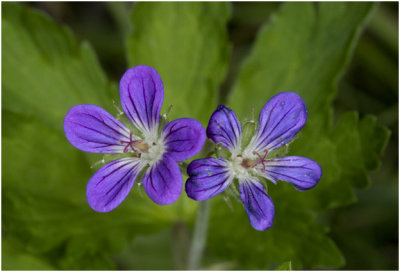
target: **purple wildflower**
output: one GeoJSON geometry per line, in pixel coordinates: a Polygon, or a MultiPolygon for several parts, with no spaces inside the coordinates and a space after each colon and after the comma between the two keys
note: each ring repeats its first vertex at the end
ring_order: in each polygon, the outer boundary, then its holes
{"type": "Polygon", "coordinates": [[[159,127],[160,115],[164,93],[162,80],[156,70],[147,66],[137,66],[128,70],[123,76],[120,82],[120,93],[122,108],[127,116],[136,128],[140,131],[141,135],[135,134],[123,124],[103,109],[94,105],[78,105],[71,108],[64,119],[64,128],[66,137],[72,145],[81,150],[94,153],[101,153],[126,154],[126,156],[113,161],[105,165],[94,174],[87,184],[87,201],[94,210],[100,212],[109,212],[118,206],[126,197],[130,191],[138,174],[147,167],[142,183],[147,195],[156,203],[162,205],[170,204],[176,201],[180,196],[183,184],[181,172],[177,162],[186,160],[198,153],[201,149],[205,140],[205,131],[201,124],[196,120],[188,118],[177,119],[166,124],[162,131],[159,127]]]}
{"type": "Polygon", "coordinates": [[[186,184],[186,191],[189,197],[199,201],[208,199],[222,192],[237,178],[239,185],[239,193],[251,225],[256,229],[261,231],[272,227],[275,211],[273,202],[266,192],[258,177],[266,178],[274,183],[278,180],[286,181],[294,185],[297,190],[307,190],[315,187],[322,175],[321,167],[314,161],[305,157],[292,156],[277,158],[269,158],[268,153],[286,144],[299,132],[306,122],[307,114],[305,103],[295,92],[284,92],[274,96],[266,103],[260,113],[258,129],[247,146],[242,148],[242,129],[234,112],[221,104],[211,116],[207,130],[207,136],[215,142],[220,144],[229,150],[231,154],[230,159],[218,158],[206,158],[192,161],[187,169],[189,178],[186,184]]]}

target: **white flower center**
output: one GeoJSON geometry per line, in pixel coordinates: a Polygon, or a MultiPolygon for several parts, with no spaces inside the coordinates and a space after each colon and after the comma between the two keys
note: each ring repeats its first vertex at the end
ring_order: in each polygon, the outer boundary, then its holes
{"type": "Polygon", "coordinates": [[[162,157],[166,150],[163,138],[160,138],[156,140],[152,139],[146,139],[144,140],[148,146],[148,150],[147,151],[142,153],[141,155],[141,159],[150,165],[150,166],[159,161],[162,157]]]}
{"type": "Polygon", "coordinates": [[[232,175],[233,175],[240,181],[248,180],[252,178],[253,176],[257,175],[257,172],[255,168],[251,167],[245,167],[244,164],[245,159],[240,155],[236,155],[238,156],[233,156],[230,161],[227,162],[227,165],[230,170],[231,174],[232,175]]]}

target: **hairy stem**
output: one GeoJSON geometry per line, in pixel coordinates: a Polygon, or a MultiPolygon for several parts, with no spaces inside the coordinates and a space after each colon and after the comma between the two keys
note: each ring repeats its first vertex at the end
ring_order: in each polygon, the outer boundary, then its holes
{"type": "Polygon", "coordinates": [[[200,202],[198,210],[197,215],[194,232],[189,253],[188,269],[193,270],[198,270],[200,265],[205,245],[206,245],[207,233],[209,222],[209,215],[210,205],[209,201],[200,202]]]}

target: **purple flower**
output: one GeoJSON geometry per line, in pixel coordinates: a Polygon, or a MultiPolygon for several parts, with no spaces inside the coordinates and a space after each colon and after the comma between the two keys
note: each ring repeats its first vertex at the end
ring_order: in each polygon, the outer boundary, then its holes
{"type": "Polygon", "coordinates": [[[286,144],[299,132],[306,122],[307,114],[305,103],[295,92],[284,92],[274,96],[266,103],[260,113],[258,129],[247,146],[242,148],[242,129],[234,112],[221,104],[211,116],[207,130],[207,136],[212,139],[215,143],[219,143],[230,151],[231,155],[229,159],[219,158],[206,158],[192,161],[187,169],[189,177],[186,183],[186,191],[189,197],[199,201],[208,199],[224,191],[236,178],[239,183],[239,193],[251,225],[256,229],[261,231],[272,227],[275,211],[273,202],[266,192],[258,177],[266,178],[274,183],[278,180],[286,181],[294,185],[297,190],[307,190],[316,186],[322,175],[321,167],[313,160],[297,156],[292,156],[277,158],[271,158],[267,155],[272,151],[286,144]]]}
{"type": "Polygon", "coordinates": [[[188,118],[177,119],[166,124],[164,128],[160,129],[160,111],[162,106],[164,91],[162,80],[156,70],[147,66],[137,66],[128,70],[123,76],[120,82],[120,92],[122,108],[129,119],[140,132],[136,134],[130,129],[103,109],[94,105],[77,105],[70,109],[64,120],[64,128],[66,137],[72,145],[81,150],[94,153],[101,153],[124,154],[123,158],[117,159],[105,165],[94,174],[87,184],[87,201],[94,210],[100,212],[108,212],[114,209],[125,199],[132,187],[139,173],[146,168],[142,181],[145,191],[154,202],[161,205],[170,204],[176,201],[180,196],[183,184],[181,172],[177,162],[186,160],[198,153],[201,149],[205,140],[205,131],[201,124],[196,120],[188,118]]]}

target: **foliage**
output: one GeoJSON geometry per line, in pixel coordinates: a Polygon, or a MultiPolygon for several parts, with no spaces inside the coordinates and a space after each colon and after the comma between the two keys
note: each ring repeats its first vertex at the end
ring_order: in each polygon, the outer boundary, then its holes
{"type": "MultiPolygon", "coordinates": [[[[3,51],[2,112],[2,157],[3,269],[116,269],[109,257],[122,251],[136,237],[136,245],[146,237],[155,237],[148,245],[158,246],[157,237],[161,237],[162,244],[171,243],[166,231],[179,222],[192,226],[197,203],[182,195],[179,201],[169,206],[159,206],[153,203],[136,187],[120,207],[111,213],[103,214],[93,212],[86,203],[85,194],[86,183],[95,170],[89,167],[101,157],[76,150],[67,141],[63,133],[63,118],[71,106],[79,104],[97,104],[113,113],[112,100],[119,101],[117,83],[109,80],[100,66],[93,49],[87,42],[79,43],[69,29],[58,25],[46,16],[26,6],[14,3],[3,3],[2,8],[3,51]]],[[[250,54],[243,64],[227,104],[243,119],[250,118],[253,104],[257,112],[271,96],[280,91],[296,91],[305,99],[309,112],[308,123],[298,138],[290,147],[289,153],[312,158],[321,164],[324,173],[319,185],[311,191],[301,193],[283,182],[267,187],[276,207],[275,227],[264,232],[258,232],[251,228],[241,204],[234,202],[232,212],[219,196],[212,200],[211,217],[205,264],[212,265],[211,261],[234,262],[234,268],[249,269],[272,269],[305,268],[341,267],[345,260],[329,236],[327,226],[316,222],[318,214],[332,208],[355,202],[353,187],[363,188],[368,185],[369,171],[377,168],[389,135],[388,130],[377,123],[373,116],[359,117],[356,112],[344,113],[336,123],[333,119],[332,102],[337,92],[336,84],[347,66],[366,19],[373,9],[374,3],[286,3],[261,29],[250,54]]],[[[134,6],[131,17],[132,31],[128,35],[126,48],[129,65],[146,64],[158,70],[165,84],[165,106],[174,105],[170,118],[189,117],[197,118],[205,125],[219,98],[219,88],[228,70],[231,46],[228,40],[227,26],[231,11],[228,3],[140,3],[134,6]]],[[[132,251],[139,252],[141,248],[131,247],[132,251]]],[[[166,259],[166,266],[172,262],[166,259]]]]}
{"type": "Polygon", "coordinates": [[[153,67],[160,73],[166,91],[164,108],[173,105],[173,109],[171,113],[171,119],[182,117],[189,117],[198,119],[206,126],[210,114],[216,106],[218,95],[218,88],[225,76],[229,62],[230,48],[226,26],[230,11],[229,6],[225,3],[146,3],[135,6],[132,13],[132,23],[134,29],[128,38],[127,52],[130,66],[145,64],[153,67]]]}

